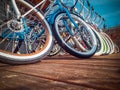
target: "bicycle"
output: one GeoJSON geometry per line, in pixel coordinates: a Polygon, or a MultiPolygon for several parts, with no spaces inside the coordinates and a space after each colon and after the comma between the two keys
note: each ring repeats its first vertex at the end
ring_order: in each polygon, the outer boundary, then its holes
{"type": "Polygon", "coordinates": [[[74,56],[81,58],[87,58],[93,56],[96,50],[97,46],[96,38],[93,32],[89,27],[85,21],[73,13],[70,12],[70,9],[74,7],[76,4],[78,0],[68,1],[70,0],[64,1],[66,0],[54,0],[49,6],[47,10],[46,8],[46,13],[43,15],[47,18],[46,19],[51,27],[53,34],[59,45],[67,52],[74,56]]]}

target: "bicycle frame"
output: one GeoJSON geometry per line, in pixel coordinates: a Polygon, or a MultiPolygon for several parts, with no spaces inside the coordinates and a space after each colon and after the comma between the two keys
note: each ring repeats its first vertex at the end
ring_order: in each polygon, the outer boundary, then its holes
{"type": "MultiPolygon", "coordinates": [[[[65,12],[68,17],[76,28],[78,29],[78,25],[76,24],[74,20],[71,16],[70,14],[71,14],[69,10],[61,4],[60,0],[55,0],[50,6],[48,11],[46,12],[44,16],[45,16],[49,24],[52,25],[54,24],[54,22],[56,15],[57,15],[61,12],[65,12]],[[52,8],[53,10],[54,6],[57,6],[57,9],[56,7],[54,11],[51,15],[50,11],[52,10],[53,12],[52,8]]],[[[74,36],[74,32],[73,34],[72,32],[68,27],[67,29],[70,34],[70,35],[74,36]]]]}

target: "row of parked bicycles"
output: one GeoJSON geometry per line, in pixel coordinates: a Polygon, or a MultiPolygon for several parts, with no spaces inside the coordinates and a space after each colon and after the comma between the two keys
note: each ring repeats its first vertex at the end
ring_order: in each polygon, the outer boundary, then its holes
{"type": "Polygon", "coordinates": [[[33,63],[41,60],[47,56],[51,56],[55,55],[60,52],[66,52],[74,56],[81,58],[88,58],[93,56],[94,55],[98,55],[96,56],[110,54],[119,52],[119,48],[118,47],[111,39],[101,28],[105,28],[105,20],[97,13],[95,11],[93,6],[91,6],[88,0],[50,0],[52,1],[46,0],[37,0],[35,4],[34,1],[36,0],[0,0],[0,61],[5,63],[14,64],[24,64],[33,63]]]}

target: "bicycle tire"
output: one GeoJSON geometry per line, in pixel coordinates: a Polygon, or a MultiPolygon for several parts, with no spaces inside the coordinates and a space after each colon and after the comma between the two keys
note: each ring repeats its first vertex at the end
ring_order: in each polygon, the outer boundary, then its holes
{"type": "Polygon", "coordinates": [[[110,53],[111,55],[114,51],[114,44],[112,40],[106,33],[102,32],[101,32],[106,38],[109,44],[110,49],[111,49],[110,53]]]}
{"type": "MultiPolygon", "coordinates": [[[[78,33],[75,35],[76,36],[70,36],[69,33],[65,31],[67,30],[63,27],[65,27],[65,26],[66,25],[62,24],[61,19],[63,19],[63,18],[68,20],[69,22],[69,19],[67,15],[65,14],[67,13],[59,13],[56,17],[55,19],[53,32],[55,37],[58,42],[59,45],[67,52],[74,56],[81,58],[87,58],[93,56],[96,51],[97,47],[97,43],[96,38],[93,32],[89,27],[86,22],[81,19],[81,18],[74,14],[70,14],[75,21],[76,19],[75,23],[76,22],[82,25],[83,26],[78,29],[83,31],[76,32],[78,33]],[[80,50],[79,48],[76,48],[80,46],[78,45],[77,47],[76,42],[78,41],[78,43],[82,43],[82,42],[78,40],[78,39],[82,38],[81,39],[82,39],[83,42],[83,38],[80,37],[85,37],[83,36],[87,37],[86,36],[88,33],[90,36],[90,38],[87,38],[92,44],[90,48],[87,47],[87,49],[87,51],[80,50]],[[65,39],[66,37],[67,39],[69,35],[70,37],[70,40],[66,42],[65,39]],[[75,40],[72,38],[76,37],[74,38],[77,39],[77,41],[73,41],[75,40]],[[84,34],[84,36],[82,35],[79,35],[84,33],[86,32],[86,34],[84,34]],[[63,33],[62,31],[62,27],[63,28],[66,30],[63,30],[63,33]],[[61,24],[61,26],[57,26],[59,25],[61,24]],[[91,42],[90,40],[91,37],[91,42]],[[72,45],[73,43],[73,47],[72,45]],[[77,35],[78,34],[78,37],[77,35]]],[[[85,39],[83,43],[86,44],[85,43],[85,39]]],[[[71,26],[71,23],[67,23],[70,24],[71,26]]],[[[75,27],[75,29],[74,32],[76,29],[75,27]]],[[[87,43],[86,45],[87,46],[87,43]]]]}
{"type": "Polygon", "coordinates": [[[95,56],[99,56],[103,54],[103,52],[104,46],[103,41],[99,32],[96,31],[92,26],[88,24],[91,29],[92,29],[95,34],[97,41],[97,50],[95,54],[93,55],[95,56]]]}
{"type": "MultiPolygon", "coordinates": [[[[14,64],[26,64],[33,63],[39,61],[48,55],[49,52],[51,51],[53,38],[52,37],[52,33],[49,26],[47,22],[41,13],[34,9],[31,13],[24,17],[25,23],[22,25],[24,26],[21,30],[23,31],[14,31],[17,29],[12,29],[11,31],[10,27],[12,28],[14,28],[10,26],[12,22],[10,22],[9,28],[6,24],[5,26],[7,27],[2,27],[2,31],[6,30],[6,32],[0,32],[1,33],[2,33],[0,37],[0,61],[5,63],[14,64]],[[9,31],[11,33],[13,33],[15,34],[14,38],[12,34],[7,37],[6,35],[9,34],[9,33],[5,33],[9,31]],[[13,40],[13,44],[12,46],[11,40],[13,40]],[[17,43],[16,45],[15,47],[15,43],[17,43]],[[27,30],[27,31],[24,30],[28,29],[27,30]],[[17,34],[19,33],[20,35],[17,34]],[[26,27],[25,25],[26,23],[26,27]],[[9,44],[11,45],[8,45],[9,44]]],[[[21,13],[21,14],[25,14],[24,13],[34,7],[25,1],[23,0],[15,0],[16,4],[18,8],[21,13]]],[[[9,19],[14,22],[15,19],[17,23],[17,20],[18,19],[11,17],[9,19]]],[[[15,15],[12,7],[11,10],[10,14],[15,15]]],[[[6,1],[7,3],[9,2],[7,1],[6,1]]],[[[8,23],[8,21],[5,22],[8,23]]]]}

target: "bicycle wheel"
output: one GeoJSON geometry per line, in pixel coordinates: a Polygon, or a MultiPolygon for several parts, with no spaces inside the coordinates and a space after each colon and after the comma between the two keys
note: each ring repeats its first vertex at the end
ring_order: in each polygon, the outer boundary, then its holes
{"type": "Polygon", "coordinates": [[[72,55],[73,55],[80,58],[86,58],[91,57],[95,53],[97,46],[96,38],[93,32],[83,20],[77,16],[73,14],[70,14],[75,21],[79,28],[77,29],[66,14],[65,13],[61,13],[57,15],[55,19],[54,26],[54,30],[53,32],[56,39],[60,45],[64,50],[72,55]],[[71,31],[75,34],[73,35],[70,34],[71,31]],[[69,29],[70,31],[67,30],[69,29]]]}
{"type": "Polygon", "coordinates": [[[105,55],[109,54],[110,50],[108,43],[105,37],[101,34],[101,38],[102,36],[104,46],[103,55],[105,55]]]}
{"type": "Polygon", "coordinates": [[[97,50],[95,54],[93,55],[98,56],[99,56],[103,54],[103,51],[104,47],[102,39],[100,33],[95,30],[92,26],[88,24],[91,29],[92,29],[95,34],[97,41],[97,50]]]}
{"type": "Polygon", "coordinates": [[[49,57],[57,55],[61,50],[61,48],[58,44],[56,40],[55,40],[51,51],[48,56],[51,56],[49,57]]]}
{"type": "Polygon", "coordinates": [[[110,50],[111,48],[110,54],[114,53],[114,44],[112,40],[106,33],[102,32],[100,33],[105,36],[109,44],[110,50]]]}
{"type": "Polygon", "coordinates": [[[110,54],[112,49],[111,43],[110,42],[106,36],[104,34],[103,37],[104,37],[107,44],[107,50],[108,48],[107,53],[108,54],[110,54]]]}
{"type": "MultiPolygon", "coordinates": [[[[20,20],[19,21],[16,15],[13,7],[10,1],[12,0],[3,0],[0,4],[3,5],[3,6],[4,9],[0,8],[3,13],[0,12],[1,16],[5,17],[3,18],[0,17],[1,24],[0,22],[0,59],[1,57],[0,61],[11,64],[26,64],[35,62],[39,61],[46,56],[47,56],[51,49],[52,45],[52,33],[50,29],[48,24],[44,18],[42,14],[35,9],[27,15],[23,17],[22,16],[20,20]],[[6,10],[4,7],[8,7],[6,10]]],[[[23,0],[15,0],[17,7],[20,12],[21,15],[25,14],[26,12],[32,8],[33,8],[33,6],[23,0]]]]}

